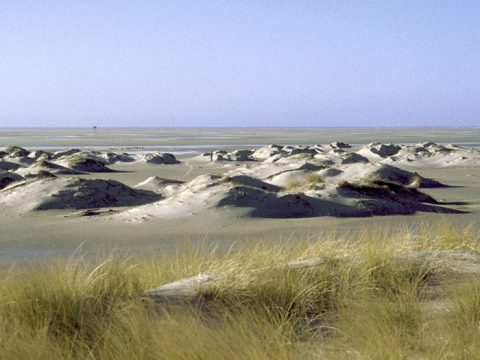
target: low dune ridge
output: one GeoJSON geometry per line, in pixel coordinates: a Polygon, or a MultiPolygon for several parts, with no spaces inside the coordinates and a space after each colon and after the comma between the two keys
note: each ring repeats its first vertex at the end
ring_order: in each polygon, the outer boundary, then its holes
{"type": "Polygon", "coordinates": [[[372,178],[376,178],[395,183],[405,185],[416,186],[422,188],[434,188],[447,186],[438,181],[420,176],[415,172],[406,171],[390,165],[383,164],[377,168],[379,169],[373,171],[370,176],[372,178]]]}
{"type": "Polygon", "coordinates": [[[212,161],[247,161],[276,162],[285,158],[291,159],[293,155],[306,158],[329,159],[333,161],[357,162],[392,163],[420,166],[440,166],[444,167],[466,165],[480,165],[480,153],[478,149],[463,148],[453,144],[443,145],[430,142],[411,145],[373,143],[357,147],[344,143],[337,142],[325,146],[321,145],[302,145],[294,146],[288,145],[284,146],[273,144],[259,148],[233,151],[219,150],[204,153],[201,157],[208,158],[212,155],[212,161]]]}
{"type": "Polygon", "coordinates": [[[21,181],[24,179],[21,175],[15,173],[2,170],[0,170],[0,190],[5,188],[11,184],[16,182],[21,181]]]}
{"type": "Polygon", "coordinates": [[[77,175],[84,174],[84,172],[69,168],[52,162],[47,160],[38,160],[31,164],[30,166],[26,167],[19,168],[16,172],[24,176],[27,175],[33,175],[38,173],[42,171],[47,171],[54,174],[59,175],[77,175]]]}
{"type": "Polygon", "coordinates": [[[52,158],[52,153],[42,150],[36,150],[29,153],[28,157],[32,158],[35,160],[47,160],[52,158]]]}
{"type": "Polygon", "coordinates": [[[174,184],[176,185],[184,183],[181,181],[171,179],[161,178],[156,176],[152,176],[141,182],[134,187],[151,186],[160,187],[174,184]]]}
{"type": "Polygon", "coordinates": [[[78,149],[70,149],[68,150],[64,150],[55,152],[55,153],[50,156],[50,159],[55,160],[71,156],[82,152],[82,150],[78,149]]]}
{"type": "Polygon", "coordinates": [[[0,161],[0,170],[9,171],[13,170],[14,171],[18,169],[18,168],[22,166],[20,165],[19,164],[7,161],[0,161]]]}
{"type": "Polygon", "coordinates": [[[66,159],[66,163],[67,167],[77,171],[88,172],[112,172],[113,170],[107,167],[103,162],[96,159],[92,157],[86,156],[72,155],[66,159]]]}
{"type": "MultiPolygon", "coordinates": [[[[115,215],[123,219],[137,219],[219,215],[276,218],[290,218],[324,216],[347,217],[359,217],[377,215],[410,214],[417,212],[463,212],[458,209],[452,208],[419,190],[425,188],[437,188],[448,186],[407,169],[441,163],[446,167],[461,164],[471,165],[480,161],[480,152],[475,149],[466,149],[453,145],[439,145],[432,143],[405,145],[374,143],[359,147],[340,142],[327,145],[270,145],[256,149],[216,150],[185,160],[185,175],[197,169],[187,181],[154,175],[128,186],[119,181],[93,177],[118,171],[106,165],[130,163],[128,171],[133,171],[142,164],[174,165],[180,163],[171,153],[131,153],[106,150],[83,150],[73,149],[52,153],[41,151],[28,151],[15,145],[4,150],[2,184],[4,189],[0,194],[0,203],[17,204],[21,208],[33,210],[66,209],[83,209],[109,207],[121,207],[122,213],[115,215]],[[207,169],[213,164],[222,172],[209,175],[207,169]],[[197,171],[205,166],[202,175],[197,171]]],[[[157,171],[149,167],[145,171],[157,171]]]]}
{"type": "Polygon", "coordinates": [[[47,170],[39,170],[38,172],[34,173],[29,173],[24,176],[26,180],[34,180],[51,178],[55,178],[58,176],[53,173],[47,170]]]}
{"type": "Polygon", "coordinates": [[[106,165],[110,165],[114,164],[118,162],[131,162],[135,161],[135,158],[129,154],[124,152],[118,153],[108,151],[108,152],[99,154],[100,160],[102,160],[106,165]]]}
{"type": "Polygon", "coordinates": [[[0,195],[0,201],[12,208],[20,210],[87,209],[109,207],[122,207],[137,206],[156,201],[160,199],[160,195],[154,193],[149,191],[134,189],[114,180],[71,178],[63,178],[50,177],[38,179],[35,181],[26,182],[20,186],[4,190],[0,195]]]}
{"type": "Polygon", "coordinates": [[[82,209],[110,207],[137,206],[156,201],[161,197],[159,195],[145,190],[134,189],[114,180],[88,179],[76,179],[66,184],[61,190],[52,194],[49,198],[45,199],[36,206],[36,210],[61,209],[69,208],[74,209],[82,209]]]}
{"type": "MultiPolygon", "coordinates": [[[[241,168],[228,172],[223,176],[211,174],[202,175],[187,183],[176,187],[167,198],[155,203],[127,211],[122,217],[154,217],[187,216],[213,211],[220,212],[230,209],[242,209],[242,216],[274,218],[290,218],[324,216],[347,217],[361,217],[377,215],[412,214],[416,211],[454,213],[460,211],[442,206],[432,197],[419,191],[417,186],[411,186],[372,175],[383,167],[389,168],[379,174],[394,174],[396,169],[385,165],[378,166],[372,165],[371,172],[357,173],[350,171],[349,178],[353,182],[320,176],[318,169],[323,169],[307,163],[286,169],[285,166],[271,165],[277,169],[269,168],[267,173],[263,168],[255,177],[252,168],[244,175],[241,168]],[[270,173],[276,170],[276,174],[270,173]]],[[[423,178],[416,174],[400,171],[402,175],[408,174],[411,179],[418,177],[421,184],[423,178]]],[[[403,177],[389,176],[393,178],[404,180],[403,177]]]]}
{"type": "MultiPolygon", "coordinates": [[[[229,152],[222,150],[202,154],[199,158],[216,162],[245,162],[246,165],[225,173],[223,177],[203,175],[182,187],[166,201],[162,201],[150,209],[148,205],[138,209],[132,209],[130,213],[145,213],[152,217],[183,214],[195,214],[209,209],[238,208],[244,209],[243,215],[265,217],[356,216],[403,214],[412,214],[417,211],[428,212],[462,212],[442,205],[432,197],[419,191],[420,188],[434,188],[448,186],[436,180],[420,176],[417,172],[404,170],[394,166],[394,156],[403,150],[408,153],[416,146],[387,144],[369,144],[359,149],[343,143],[336,143],[325,147],[320,145],[308,146],[290,146],[270,145],[256,150],[229,152]],[[368,151],[373,155],[369,158],[361,154],[368,151]],[[240,152],[242,160],[235,158],[240,152]]],[[[422,148],[428,149],[428,158],[435,154],[450,154],[458,150],[464,157],[465,151],[471,155],[466,160],[478,161],[478,152],[469,149],[465,150],[454,146],[446,147],[433,144],[423,144],[422,148]],[[452,150],[446,152],[443,148],[452,150]]]]}
{"type": "Polygon", "coordinates": [[[30,152],[27,150],[21,147],[17,146],[10,146],[5,149],[5,151],[9,157],[14,158],[19,158],[26,157],[28,156],[30,152]]]}
{"type": "Polygon", "coordinates": [[[147,190],[152,191],[156,193],[162,194],[164,196],[168,196],[174,193],[180,185],[182,185],[184,182],[177,180],[162,178],[156,176],[152,176],[141,182],[135,185],[134,188],[147,190]]]}
{"type": "Polygon", "coordinates": [[[165,164],[169,165],[178,164],[179,162],[173,154],[167,153],[150,153],[139,156],[137,159],[138,161],[142,161],[146,163],[153,164],[165,164]]]}

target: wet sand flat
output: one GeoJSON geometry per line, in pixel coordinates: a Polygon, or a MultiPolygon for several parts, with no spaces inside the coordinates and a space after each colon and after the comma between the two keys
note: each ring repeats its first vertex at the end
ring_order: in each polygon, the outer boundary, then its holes
{"type": "Polygon", "coordinates": [[[161,150],[175,149],[179,151],[204,150],[215,148],[231,148],[258,147],[274,143],[283,144],[326,144],[337,141],[353,144],[366,144],[372,142],[413,143],[430,141],[438,143],[448,143],[467,144],[476,146],[480,145],[480,127],[475,128],[252,128],[154,128],[150,129],[140,128],[102,128],[95,130],[91,128],[71,129],[28,129],[0,128],[0,147],[12,145],[35,148],[70,148],[86,146],[91,147],[136,147],[148,149],[160,147],[161,150]]]}

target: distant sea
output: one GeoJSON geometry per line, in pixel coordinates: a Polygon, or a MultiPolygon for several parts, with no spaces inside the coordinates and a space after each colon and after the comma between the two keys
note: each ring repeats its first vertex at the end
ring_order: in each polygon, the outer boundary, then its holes
{"type": "Polygon", "coordinates": [[[337,141],[353,144],[365,144],[373,142],[409,144],[430,141],[443,144],[452,143],[467,147],[480,147],[480,127],[470,128],[349,128],[100,128],[0,128],[0,147],[16,145],[32,149],[43,149],[58,150],[68,148],[105,149],[134,152],[151,151],[172,152],[178,155],[192,155],[202,152],[221,148],[225,149],[254,148],[274,143],[283,145],[318,144],[326,144],[337,141]]]}

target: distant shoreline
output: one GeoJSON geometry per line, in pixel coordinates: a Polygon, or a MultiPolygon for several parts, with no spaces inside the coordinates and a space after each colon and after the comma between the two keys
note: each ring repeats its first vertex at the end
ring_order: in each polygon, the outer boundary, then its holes
{"type": "Polygon", "coordinates": [[[188,150],[209,151],[213,149],[235,149],[261,147],[269,144],[298,145],[327,144],[337,141],[353,144],[367,144],[372,142],[406,144],[413,144],[425,142],[434,142],[440,144],[454,143],[461,146],[480,147],[480,128],[367,128],[363,127],[353,128],[326,127],[321,128],[177,128],[13,128],[0,128],[0,147],[16,145],[32,149],[95,148],[127,148],[138,147],[148,149],[161,149],[165,151],[183,151],[188,150]]]}
{"type": "MultiPolygon", "coordinates": [[[[116,130],[147,129],[212,129],[231,130],[240,129],[244,130],[249,129],[276,129],[280,130],[284,129],[286,130],[297,129],[301,130],[306,129],[377,129],[385,130],[394,129],[480,129],[480,126],[475,126],[470,126],[394,126],[364,126],[358,127],[344,126],[307,126],[285,127],[262,126],[256,127],[249,126],[245,127],[240,126],[236,127],[201,126],[182,126],[178,127],[162,126],[122,126],[118,127],[106,126],[97,126],[97,130],[105,129],[112,130],[116,130]]],[[[93,129],[93,125],[89,127],[7,127],[9,126],[0,127],[0,131],[5,130],[59,130],[63,129],[68,130],[89,130],[93,129]]]]}

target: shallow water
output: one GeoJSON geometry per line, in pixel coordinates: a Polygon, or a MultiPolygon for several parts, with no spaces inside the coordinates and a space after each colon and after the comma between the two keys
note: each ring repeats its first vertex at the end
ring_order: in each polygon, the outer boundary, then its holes
{"type": "Polygon", "coordinates": [[[285,144],[327,144],[334,141],[339,141],[355,144],[364,144],[372,142],[389,142],[405,144],[429,141],[440,143],[453,143],[470,147],[480,147],[480,127],[475,128],[102,128],[98,129],[84,128],[69,129],[41,128],[32,129],[22,128],[0,128],[0,147],[15,145],[32,148],[57,150],[67,148],[111,148],[116,150],[135,151],[155,150],[181,153],[188,151],[185,155],[192,154],[219,148],[227,149],[257,147],[272,143],[285,144]]]}

